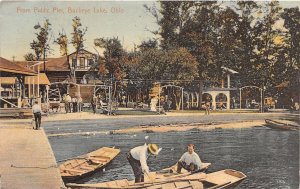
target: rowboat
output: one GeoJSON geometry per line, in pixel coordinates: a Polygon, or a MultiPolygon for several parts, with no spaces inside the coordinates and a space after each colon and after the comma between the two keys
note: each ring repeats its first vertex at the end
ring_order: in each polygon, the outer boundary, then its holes
{"type": "Polygon", "coordinates": [[[75,189],[139,189],[143,188],[148,189],[218,189],[233,188],[240,184],[247,176],[241,172],[235,170],[229,169],[223,170],[207,174],[202,172],[192,173],[183,173],[179,174],[175,172],[173,174],[169,172],[165,173],[159,172],[160,173],[151,172],[145,175],[145,182],[139,183],[134,183],[134,181],[129,181],[125,179],[93,184],[78,184],[70,183],[66,186],[75,189]]]}
{"type": "Polygon", "coordinates": [[[287,121],[285,121],[286,123],[281,122],[269,119],[266,119],[265,122],[266,122],[265,126],[266,126],[273,129],[289,130],[297,130],[295,131],[299,130],[300,126],[296,125],[293,123],[291,123],[287,121]]]}
{"type": "Polygon", "coordinates": [[[84,155],[76,157],[73,159],[66,161],[59,166],[60,171],[62,178],[65,182],[70,182],[83,178],[96,172],[97,171],[101,170],[107,166],[120,152],[120,149],[118,149],[107,147],[102,147],[102,148],[84,155]]]}

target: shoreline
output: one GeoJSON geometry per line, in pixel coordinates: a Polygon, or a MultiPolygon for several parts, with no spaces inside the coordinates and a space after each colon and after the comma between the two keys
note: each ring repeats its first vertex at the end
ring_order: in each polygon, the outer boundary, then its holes
{"type": "Polygon", "coordinates": [[[239,121],[241,122],[231,123],[209,123],[211,124],[199,123],[177,124],[155,125],[146,125],[134,126],[129,128],[113,130],[101,131],[78,132],[68,133],[47,134],[48,137],[71,136],[79,135],[84,136],[88,136],[101,134],[110,135],[132,134],[143,133],[155,133],[178,132],[183,132],[193,130],[205,131],[209,131],[217,129],[247,129],[255,127],[263,127],[265,123],[264,121],[239,121]]]}

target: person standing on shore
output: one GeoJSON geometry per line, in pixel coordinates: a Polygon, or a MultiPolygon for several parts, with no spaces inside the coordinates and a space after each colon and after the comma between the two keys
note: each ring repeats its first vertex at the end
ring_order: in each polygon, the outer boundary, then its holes
{"type": "Polygon", "coordinates": [[[66,113],[72,112],[71,111],[71,97],[68,93],[65,97],[65,105],[66,113]]]}
{"type": "Polygon", "coordinates": [[[144,182],[144,173],[149,173],[149,168],[147,164],[147,160],[150,155],[158,155],[161,149],[158,149],[158,146],[155,144],[144,144],[143,146],[139,146],[132,149],[127,153],[127,159],[129,162],[133,170],[135,178],[135,183],[144,182]]]}
{"type": "Polygon", "coordinates": [[[72,107],[73,111],[71,112],[75,113],[73,112],[77,112],[77,98],[75,97],[73,97],[71,101],[72,101],[72,105],[73,109],[72,107]]]}
{"type": "Polygon", "coordinates": [[[35,123],[36,127],[33,129],[38,130],[40,128],[41,124],[41,114],[42,110],[41,112],[41,107],[38,103],[38,101],[35,101],[35,103],[32,107],[32,111],[34,115],[35,123]]]}
{"type": "Polygon", "coordinates": [[[77,111],[80,112],[82,111],[82,98],[80,94],[77,99],[77,111]]]}
{"type": "Polygon", "coordinates": [[[96,97],[92,97],[94,98],[91,98],[91,104],[94,115],[96,112],[96,97]]]}
{"type": "Polygon", "coordinates": [[[205,102],[205,115],[209,115],[210,113],[210,99],[208,98],[205,102]]]}
{"type": "Polygon", "coordinates": [[[189,144],[187,147],[187,152],[184,153],[180,159],[177,164],[177,173],[181,173],[181,169],[183,168],[190,172],[196,172],[200,170],[201,169],[201,165],[202,163],[200,159],[198,154],[195,151],[194,153],[195,148],[194,144],[189,144]]]}

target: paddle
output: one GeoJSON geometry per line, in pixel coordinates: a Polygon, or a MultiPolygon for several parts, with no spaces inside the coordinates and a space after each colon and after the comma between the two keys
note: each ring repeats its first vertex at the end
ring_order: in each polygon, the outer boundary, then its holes
{"type": "Polygon", "coordinates": [[[86,157],[78,157],[74,158],[70,158],[59,160],[58,159],[57,163],[62,162],[69,160],[78,159],[84,159],[88,160],[88,158],[86,157]]]}

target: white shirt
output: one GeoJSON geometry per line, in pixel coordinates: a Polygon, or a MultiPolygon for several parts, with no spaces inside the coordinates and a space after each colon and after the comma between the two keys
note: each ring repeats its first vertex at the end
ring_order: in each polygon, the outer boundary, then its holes
{"type": "Polygon", "coordinates": [[[190,165],[190,163],[192,163],[198,166],[199,169],[201,169],[201,165],[202,163],[197,153],[193,152],[192,154],[189,154],[189,152],[185,152],[182,156],[179,161],[183,161],[184,162],[188,165],[190,165]]]}
{"type": "Polygon", "coordinates": [[[37,113],[40,112],[41,114],[41,106],[37,104],[34,104],[32,107],[32,111],[33,113],[37,113]]]}
{"type": "Polygon", "coordinates": [[[68,94],[65,99],[66,99],[66,102],[71,102],[71,98],[68,94]]]}
{"type": "Polygon", "coordinates": [[[149,172],[149,168],[147,164],[147,160],[146,162],[148,155],[148,147],[146,143],[145,145],[136,147],[130,150],[130,154],[131,154],[133,158],[140,161],[143,172],[147,172],[147,173],[149,172]]]}

